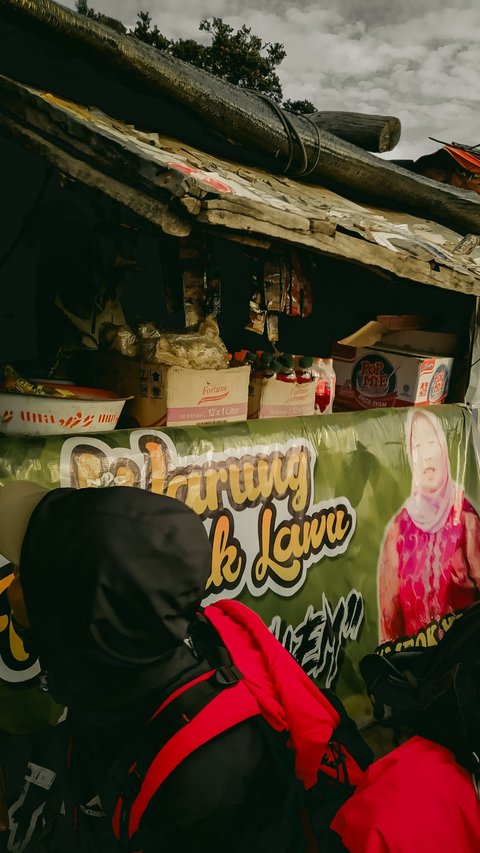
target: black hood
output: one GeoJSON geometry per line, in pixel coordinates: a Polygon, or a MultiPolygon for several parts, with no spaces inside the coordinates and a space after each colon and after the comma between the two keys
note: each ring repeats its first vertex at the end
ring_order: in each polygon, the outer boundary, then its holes
{"type": "Polygon", "coordinates": [[[132,703],[153,688],[165,687],[196,663],[184,641],[201,599],[210,570],[211,550],[206,532],[199,518],[181,502],[134,488],[115,487],[104,489],[56,489],[48,493],[32,514],[22,548],[20,573],[34,641],[51,682],[54,698],[80,710],[106,709],[132,703]]]}

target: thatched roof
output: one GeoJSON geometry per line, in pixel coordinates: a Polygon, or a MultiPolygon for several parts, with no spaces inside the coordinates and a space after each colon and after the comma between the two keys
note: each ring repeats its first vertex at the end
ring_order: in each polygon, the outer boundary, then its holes
{"type": "Polygon", "coordinates": [[[354,203],[328,190],[210,156],[179,141],[138,130],[93,109],[86,108],[0,76],[0,97],[5,109],[0,115],[0,131],[38,153],[65,174],[112,197],[171,234],[185,237],[196,224],[233,238],[263,244],[279,240],[389,272],[397,277],[480,295],[480,239],[462,237],[440,225],[403,214],[383,211],[354,203]]]}
{"type": "MultiPolygon", "coordinates": [[[[255,94],[227,83],[130,37],[62,7],[50,0],[0,0],[0,21],[15,28],[55,42],[67,57],[87,55],[97,68],[107,68],[152,97],[164,98],[176,103],[186,115],[207,124],[210,130],[228,139],[230,151],[237,146],[240,160],[262,156],[273,172],[279,172],[294,150],[293,166],[297,169],[303,145],[307,166],[313,170],[308,180],[335,188],[343,188],[361,198],[416,213],[445,223],[462,233],[480,234],[480,198],[475,194],[439,183],[401,168],[364,151],[324,131],[318,134],[306,116],[291,116],[296,142],[287,133],[280,113],[255,94]]],[[[0,71],[15,77],[9,69],[8,40],[3,39],[0,60],[0,71]]],[[[41,85],[37,79],[26,79],[24,72],[18,79],[35,86],[41,85]]],[[[121,117],[128,122],[129,116],[122,112],[121,117]]],[[[36,77],[34,66],[30,77],[36,77]]]]}

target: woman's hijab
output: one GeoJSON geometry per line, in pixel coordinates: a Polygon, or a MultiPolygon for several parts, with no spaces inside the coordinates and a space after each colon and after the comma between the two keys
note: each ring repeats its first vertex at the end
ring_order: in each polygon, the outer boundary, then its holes
{"type": "Polygon", "coordinates": [[[446,437],[440,422],[437,417],[425,411],[411,410],[407,418],[406,429],[406,442],[407,452],[412,472],[412,493],[404,504],[413,521],[420,530],[431,533],[435,533],[442,529],[456,500],[457,487],[451,477],[450,467],[446,437]],[[425,483],[428,472],[432,472],[432,484],[425,483]]]}

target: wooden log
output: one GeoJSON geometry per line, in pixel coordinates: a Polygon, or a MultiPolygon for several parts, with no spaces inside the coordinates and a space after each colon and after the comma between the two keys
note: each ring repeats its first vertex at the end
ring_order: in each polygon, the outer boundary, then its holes
{"type": "Polygon", "coordinates": [[[371,114],[365,114],[353,112],[319,111],[307,115],[319,128],[335,135],[342,139],[367,151],[381,153],[393,150],[400,140],[401,130],[401,122],[397,117],[371,114]]]}

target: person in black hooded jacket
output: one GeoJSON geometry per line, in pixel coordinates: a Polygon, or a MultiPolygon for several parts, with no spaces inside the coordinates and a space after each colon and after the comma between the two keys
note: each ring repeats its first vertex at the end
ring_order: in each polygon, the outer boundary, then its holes
{"type": "MultiPolygon", "coordinates": [[[[111,829],[112,767],[135,749],[135,741],[151,715],[171,692],[212,668],[186,641],[195,619],[211,567],[211,548],[200,518],[179,501],[132,488],[46,490],[35,484],[17,481],[0,489],[0,550],[20,571],[10,587],[12,610],[24,636],[34,645],[53,699],[68,708],[68,723],[71,734],[66,815],[72,814],[71,850],[80,853],[109,853],[120,849],[111,829]]],[[[161,785],[144,814],[132,850],[146,852],[194,850],[199,853],[227,850],[231,853],[291,853],[306,849],[300,821],[299,788],[293,769],[280,773],[272,739],[282,740],[262,719],[252,718],[219,735],[188,756],[161,785]]],[[[59,848],[46,840],[46,849],[69,853],[63,840],[59,848]]]]}
{"type": "Polygon", "coordinates": [[[205,617],[243,668],[244,678],[221,696],[249,695],[255,715],[209,739],[207,720],[215,699],[180,731],[202,720],[208,740],[181,761],[155,792],[131,841],[125,847],[113,833],[115,802],[153,713],[180,688],[212,671],[209,642],[199,642],[199,605],[210,570],[211,550],[202,522],[179,501],[130,488],[46,490],[29,482],[16,482],[0,488],[0,552],[20,570],[8,589],[12,612],[26,643],[35,644],[51,694],[69,709],[67,722],[38,735],[42,767],[30,759],[28,778],[30,786],[9,817],[19,840],[5,849],[33,853],[159,853],[165,851],[207,853],[296,853],[307,848],[299,815],[303,802],[300,778],[308,795],[325,791],[325,776],[335,783],[338,767],[348,765],[349,780],[357,789],[335,815],[332,832],[322,832],[340,803],[326,797],[330,815],[312,808],[310,827],[320,841],[307,850],[332,851],[410,853],[421,823],[423,841],[417,849],[440,849],[444,838],[460,839],[458,849],[470,853],[479,849],[479,802],[470,776],[443,747],[418,737],[376,762],[365,774],[338,739],[340,714],[325,694],[317,689],[254,613],[237,602],[220,602],[205,610],[205,617]],[[31,807],[40,821],[40,839],[29,832],[34,823],[20,813],[27,807],[31,807]],[[62,737],[71,734],[67,772],[62,766],[62,737]],[[56,755],[54,773],[48,771],[50,745],[56,755]],[[295,751],[284,748],[284,735],[289,736],[295,751]],[[413,778],[411,752],[415,753],[413,778]]]}

